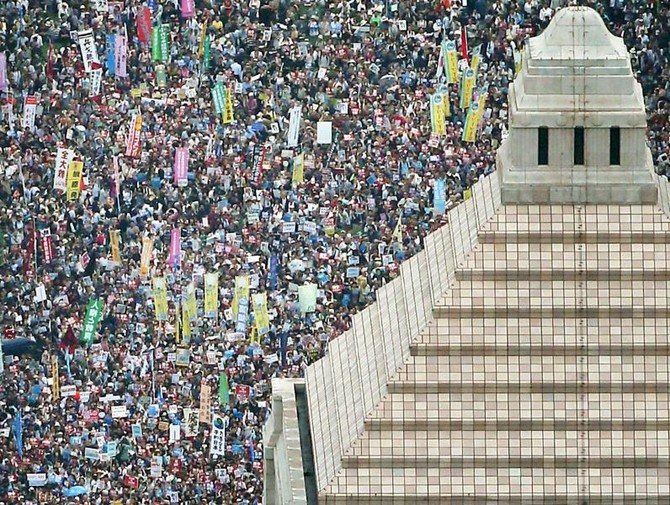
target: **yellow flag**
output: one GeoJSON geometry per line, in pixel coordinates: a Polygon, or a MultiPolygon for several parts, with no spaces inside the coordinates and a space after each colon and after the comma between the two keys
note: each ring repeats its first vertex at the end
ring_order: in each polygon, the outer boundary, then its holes
{"type": "Polygon", "coordinates": [[[292,181],[296,186],[304,181],[304,152],[294,158],[293,167],[292,181]]]}
{"type": "Polygon", "coordinates": [[[153,239],[149,237],[145,237],[143,240],[143,245],[141,254],[140,271],[140,275],[144,278],[148,275],[150,262],[153,251],[153,239]]]}
{"type": "Polygon", "coordinates": [[[188,309],[188,316],[190,322],[194,322],[197,317],[197,310],[195,290],[195,285],[191,282],[186,289],[186,305],[188,309]]]}
{"type": "Polygon", "coordinates": [[[443,96],[440,94],[435,94],[430,97],[430,106],[432,129],[433,133],[440,136],[446,135],[445,116],[444,109],[443,96]]]}
{"type": "Polygon", "coordinates": [[[266,293],[261,293],[253,295],[253,306],[255,322],[255,328],[259,336],[263,336],[270,331],[269,317],[268,317],[266,293]]]}
{"type": "Polygon", "coordinates": [[[205,317],[216,319],[218,315],[218,273],[209,273],[205,275],[205,290],[204,313],[205,317]]]}
{"type": "Polygon", "coordinates": [[[447,55],[446,69],[447,71],[447,84],[453,84],[458,83],[458,56],[456,48],[456,45],[454,41],[449,40],[446,45],[447,55]]]}
{"type": "Polygon", "coordinates": [[[69,165],[68,173],[67,178],[67,200],[69,201],[74,200],[78,198],[80,193],[80,185],[83,172],[83,162],[79,161],[72,161],[69,165]]]}
{"type": "Polygon", "coordinates": [[[119,239],[120,234],[119,230],[110,230],[109,235],[110,233],[110,242],[111,246],[112,260],[117,263],[121,263],[119,239]]]}
{"type": "Polygon", "coordinates": [[[188,305],[187,303],[183,303],[181,312],[182,322],[183,335],[188,343],[189,339],[185,337],[190,337],[191,334],[191,330],[189,318],[188,305]]]}
{"type": "Polygon", "coordinates": [[[223,114],[223,124],[231,124],[234,120],[234,116],[232,96],[232,89],[228,86],[225,90],[225,104],[223,114]]]}
{"type": "Polygon", "coordinates": [[[250,343],[260,343],[259,338],[258,331],[256,326],[255,324],[252,328],[251,334],[250,337],[250,343]]]}
{"type": "Polygon", "coordinates": [[[232,307],[234,316],[237,317],[239,300],[243,298],[249,299],[249,276],[237,276],[235,279],[235,289],[233,302],[232,307]]]}
{"type": "Polygon", "coordinates": [[[204,53],[204,48],[206,36],[208,25],[206,21],[204,21],[202,27],[202,29],[200,41],[198,52],[198,57],[202,57],[204,53]]]}
{"type": "Polygon", "coordinates": [[[177,301],[176,305],[175,314],[175,340],[177,344],[181,343],[182,339],[182,337],[180,329],[180,322],[181,314],[180,305],[178,301],[177,301]]]}
{"type": "Polygon", "coordinates": [[[168,317],[167,287],[164,277],[153,277],[153,287],[154,301],[156,317],[158,321],[167,321],[168,317]]]}
{"type": "Polygon", "coordinates": [[[52,372],[52,396],[55,401],[60,401],[60,392],[59,375],[59,371],[58,356],[54,355],[51,360],[52,372]]]}

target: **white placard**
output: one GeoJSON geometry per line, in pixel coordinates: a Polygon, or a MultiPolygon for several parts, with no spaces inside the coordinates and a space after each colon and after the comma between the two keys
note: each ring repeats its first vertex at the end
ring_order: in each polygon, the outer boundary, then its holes
{"type": "Polygon", "coordinates": [[[319,121],[317,124],[317,144],[332,144],[332,122],[326,121],[319,121]]]}
{"type": "Polygon", "coordinates": [[[116,419],[119,418],[124,418],[128,417],[128,413],[127,408],[124,404],[119,406],[112,406],[111,408],[111,412],[112,418],[116,419]]]}

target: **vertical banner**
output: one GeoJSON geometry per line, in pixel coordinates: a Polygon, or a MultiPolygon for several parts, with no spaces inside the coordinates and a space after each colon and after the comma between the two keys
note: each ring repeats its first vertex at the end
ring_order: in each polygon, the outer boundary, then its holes
{"type": "Polygon", "coordinates": [[[115,75],[116,63],[116,57],[115,53],[116,49],[116,36],[113,34],[107,36],[106,41],[106,68],[109,75],[115,75]]]}
{"type": "Polygon", "coordinates": [[[249,282],[249,276],[236,276],[235,281],[235,285],[234,296],[232,304],[233,315],[237,317],[238,310],[238,306],[239,300],[244,298],[248,300],[250,287],[249,282]]]}
{"type": "Polygon", "coordinates": [[[198,57],[202,57],[204,53],[204,48],[205,40],[207,33],[208,25],[206,20],[202,22],[202,27],[200,39],[198,51],[198,57]]]}
{"type": "Polygon", "coordinates": [[[216,319],[218,315],[218,273],[207,273],[204,280],[205,286],[204,315],[208,318],[216,319]]]}
{"type": "Polygon", "coordinates": [[[277,255],[272,255],[269,260],[269,279],[270,289],[274,291],[277,289],[278,275],[279,263],[277,255]]]}
{"type": "Polygon", "coordinates": [[[150,262],[153,251],[153,244],[154,240],[146,236],[143,240],[142,253],[141,251],[140,273],[141,277],[145,278],[148,275],[150,262]]]}
{"type": "Polygon", "coordinates": [[[78,34],[78,41],[82,55],[82,59],[85,71],[89,72],[93,69],[92,64],[95,63],[99,63],[98,54],[93,32],[90,28],[89,30],[79,31],[78,34]]]}
{"type": "Polygon", "coordinates": [[[197,306],[196,302],[195,285],[190,282],[186,289],[186,302],[185,306],[187,307],[189,322],[195,322],[197,318],[197,306]]]}
{"type": "Polygon", "coordinates": [[[103,308],[102,300],[96,299],[91,299],[88,304],[86,314],[85,316],[83,329],[81,334],[80,341],[86,344],[90,344],[93,343],[94,337],[97,327],[102,315],[102,306],[103,308]]]}
{"type": "Polygon", "coordinates": [[[194,16],[194,0],[181,0],[181,16],[184,18],[189,18],[194,16]]]}
{"type": "Polygon", "coordinates": [[[461,28],[460,41],[461,49],[461,53],[462,57],[466,60],[466,63],[468,60],[468,56],[469,50],[468,46],[467,31],[464,25],[461,28]]]}
{"type": "Polygon", "coordinates": [[[221,373],[219,377],[219,401],[220,405],[227,405],[229,402],[229,396],[230,392],[228,378],[225,373],[221,373]]]}
{"type": "Polygon", "coordinates": [[[152,36],[152,32],[151,15],[149,7],[145,6],[144,7],[140,7],[137,13],[137,31],[138,37],[141,43],[146,43],[150,42],[152,36]]]}
{"type": "Polygon", "coordinates": [[[157,321],[167,321],[168,317],[167,285],[164,277],[153,277],[153,285],[154,305],[157,321]]]}
{"type": "Polygon", "coordinates": [[[472,56],[470,64],[470,67],[473,71],[476,77],[478,70],[479,66],[481,57],[481,51],[482,45],[480,44],[474,48],[472,52],[472,56]]]}
{"type": "Polygon", "coordinates": [[[43,254],[44,263],[49,264],[53,261],[53,252],[51,232],[48,228],[44,229],[40,230],[40,238],[43,254]]]}
{"type": "Polygon", "coordinates": [[[152,32],[151,43],[152,61],[162,61],[162,26],[159,24],[153,27],[152,32]]]}
{"type": "Polygon", "coordinates": [[[94,98],[99,97],[101,92],[101,88],[103,71],[102,66],[98,63],[94,63],[91,71],[89,72],[90,82],[89,97],[94,98]]]}
{"type": "Polygon", "coordinates": [[[143,119],[141,114],[137,114],[131,118],[127,139],[126,156],[135,158],[139,157],[141,148],[140,139],[143,119]]]}
{"type": "Polygon", "coordinates": [[[51,359],[51,365],[52,387],[52,397],[56,403],[60,401],[59,370],[58,357],[54,354],[51,359]]]}
{"type": "Polygon", "coordinates": [[[224,419],[216,414],[212,420],[212,428],[210,442],[210,456],[224,456],[226,448],[225,427],[224,419]]]}
{"type": "Polygon", "coordinates": [[[114,155],[113,158],[114,177],[114,181],[115,187],[114,185],[115,195],[118,197],[120,194],[120,184],[121,186],[120,175],[118,155],[114,155]]]}
{"type": "Polygon", "coordinates": [[[181,317],[177,310],[176,318],[182,317],[181,325],[183,341],[186,343],[190,343],[191,329],[191,324],[189,320],[189,309],[187,305],[182,298],[181,309],[181,317]]]}
{"type": "Polygon", "coordinates": [[[439,94],[434,94],[430,96],[431,127],[433,133],[439,136],[446,136],[446,131],[443,95],[439,94]]]}
{"type": "Polygon", "coordinates": [[[447,80],[447,84],[458,83],[458,56],[455,42],[450,40],[446,42],[446,63],[445,67],[446,71],[447,80]]]}
{"type": "Polygon", "coordinates": [[[468,68],[463,73],[461,81],[460,92],[460,102],[459,107],[464,111],[468,109],[472,101],[472,97],[474,89],[476,77],[475,73],[472,69],[468,68]]]}
{"type": "Polygon", "coordinates": [[[212,90],[212,100],[214,108],[216,114],[223,114],[225,105],[225,94],[223,84],[219,81],[212,90]]]}
{"type": "Polygon", "coordinates": [[[211,420],[211,387],[205,382],[201,383],[200,398],[199,418],[199,422],[205,424],[209,424],[211,420]]]}
{"type": "Polygon", "coordinates": [[[210,66],[211,54],[211,40],[209,35],[205,35],[204,47],[203,52],[203,59],[202,66],[205,73],[209,70],[210,66]]]}
{"type": "Polygon", "coordinates": [[[297,185],[301,184],[304,180],[304,153],[297,155],[293,160],[293,165],[292,180],[293,184],[297,185]]]}
{"type": "Polygon", "coordinates": [[[242,298],[238,300],[237,308],[236,325],[236,331],[240,333],[246,333],[249,313],[249,298],[242,298]]]}
{"type": "Polygon", "coordinates": [[[79,197],[81,180],[83,172],[83,162],[79,161],[71,161],[69,165],[68,175],[67,180],[67,201],[75,200],[79,197]]]}
{"type": "Polygon", "coordinates": [[[269,333],[270,329],[269,317],[268,317],[266,293],[253,294],[253,306],[255,322],[259,338],[269,333]]]}
{"type": "Polygon", "coordinates": [[[298,287],[298,294],[300,310],[302,314],[315,311],[317,303],[317,295],[318,289],[317,284],[306,284],[298,287]]]}
{"type": "Polygon", "coordinates": [[[223,124],[229,124],[234,122],[234,115],[232,97],[232,87],[225,88],[225,103],[223,115],[223,124]]]}
{"type": "Polygon", "coordinates": [[[180,267],[181,251],[181,228],[175,228],[171,230],[170,250],[169,251],[168,263],[173,269],[180,267]]]}
{"type": "Polygon", "coordinates": [[[175,148],[175,158],[173,170],[174,182],[177,187],[186,187],[188,183],[188,172],[189,152],[187,147],[175,148]]]}
{"type": "Polygon", "coordinates": [[[115,263],[119,264],[121,263],[120,248],[120,234],[119,230],[109,230],[112,259],[115,263]]]}
{"type": "Polygon", "coordinates": [[[256,187],[260,185],[262,179],[263,167],[266,151],[266,147],[259,144],[256,144],[253,151],[252,171],[251,176],[251,183],[256,186],[256,187]]]}
{"type": "Polygon", "coordinates": [[[198,410],[191,408],[184,408],[184,417],[185,437],[189,438],[197,436],[199,432],[199,426],[200,422],[198,410]]]}
{"type": "Polygon", "coordinates": [[[160,31],[161,35],[160,39],[161,49],[162,62],[166,62],[169,60],[170,46],[169,48],[170,34],[170,26],[167,24],[163,24],[160,31]]]}
{"type": "Polygon", "coordinates": [[[115,67],[114,74],[118,77],[127,77],[127,40],[126,36],[120,34],[115,36],[115,67]]]}
{"type": "Polygon", "coordinates": [[[7,67],[7,60],[5,52],[0,52],[0,92],[5,92],[8,90],[7,67]]]}
{"type": "Polygon", "coordinates": [[[26,96],[24,103],[23,118],[23,127],[31,130],[29,131],[35,131],[35,124],[37,101],[37,97],[33,95],[28,95],[30,96],[26,96]]]}
{"type": "Polygon", "coordinates": [[[65,192],[67,188],[67,177],[70,163],[73,161],[75,154],[73,150],[62,148],[58,148],[55,162],[54,183],[54,189],[65,192]]]}
{"type": "Polygon", "coordinates": [[[301,119],[301,106],[299,105],[294,107],[289,110],[289,125],[287,139],[287,147],[295,147],[298,145],[299,135],[299,131],[301,119]]]}
{"type": "Polygon", "coordinates": [[[475,100],[471,105],[468,111],[465,122],[463,126],[462,141],[467,142],[475,142],[479,119],[479,102],[475,100]]]}
{"type": "Polygon", "coordinates": [[[436,214],[443,215],[446,211],[446,180],[442,178],[435,180],[433,191],[434,191],[433,206],[433,215],[438,215],[436,214]]]}

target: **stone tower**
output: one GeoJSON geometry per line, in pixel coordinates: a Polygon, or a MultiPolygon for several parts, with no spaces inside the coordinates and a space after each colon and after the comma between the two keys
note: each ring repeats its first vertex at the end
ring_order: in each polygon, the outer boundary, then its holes
{"type": "Polygon", "coordinates": [[[569,7],[559,11],[542,34],[530,39],[523,55],[522,68],[509,89],[509,135],[497,153],[498,168],[502,171],[502,197],[504,203],[608,203],[617,204],[656,203],[657,191],[652,179],[653,161],[645,140],[646,117],[641,85],[634,79],[627,50],[622,39],[611,34],[596,11],[587,7],[569,7]]]}

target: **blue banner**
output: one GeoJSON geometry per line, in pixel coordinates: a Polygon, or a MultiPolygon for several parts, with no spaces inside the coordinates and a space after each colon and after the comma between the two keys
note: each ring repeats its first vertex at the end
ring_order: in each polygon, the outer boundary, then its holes
{"type": "Polygon", "coordinates": [[[13,427],[16,446],[19,457],[23,457],[23,451],[22,428],[22,423],[20,410],[17,409],[14,421],[14,425],[13,427]]]}
{"type": "Polygon", "coordinates": [[[270,259],[270,268],[269,266],[270,274],[270,289],[274,291],[277,289],[278,273],[278,258],[276,255],[272,255],[270,259]]]}
{"type": "Polygon", "coordinates": [[[434,213],[439,214],[444,214],[446,211],[446,179],[436,179],[434,186],[434,202],[433,200],[434,213]]]}
{"type": "Polygon", "coordinates": [[[106,46],[106,60],[107,72],[111,75],[115,75],[115,35],[107,35],[106,46]]]}
{"type": "Polygon", "coordinates": [[[156,0],[148,0],[148,6],[150,10],[152,13],[156,11],[156,0]]]}

